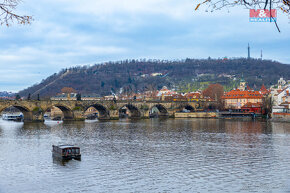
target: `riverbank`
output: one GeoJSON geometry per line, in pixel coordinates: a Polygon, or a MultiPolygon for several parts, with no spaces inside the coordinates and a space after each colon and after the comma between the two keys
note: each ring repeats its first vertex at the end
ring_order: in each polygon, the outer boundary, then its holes
{"type": "Polygon", "coordinates": [[[290,113],[272,113],[272,116],[271,121],[280,122],[289,122],[290,124],[290,113]]]}
{"type": "Polygon", "coordinates": [[[176,112],[174,115],[175,118],[217,118],[219,117],[219,113],[215,112],[192,112],[188,113],[182,112],[176,112]]]}
{"type": "MultiPolygon", "coordinates": [[[[240,112],[187,112],[189,113],[181,112],[177,112],[174,114],[174,118],[200,118],[219,119],[241,119],[245,120],[252,119],[261,119],[263,118],[261,114],[242,113],[240,112]]],[[[290,124],[290,113],[272,113],[272,118],[268,120],[275,122],[289,122],[290,124]]]]}
{"type": "Polygon", "coordinates": [[[245,119],[260,118],[262,117],[261,114],[248,113],[236,112],[186,112],[176,112],[174,115],[175,118],[211,118],[228,119],[232,119],[241,118],[245,119]]]}

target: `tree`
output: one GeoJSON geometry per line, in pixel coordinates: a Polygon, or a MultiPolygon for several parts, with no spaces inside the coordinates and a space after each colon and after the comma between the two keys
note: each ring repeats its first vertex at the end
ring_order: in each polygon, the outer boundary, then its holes
{"type": "MultiPolygon", "coordinates": [[[[240,6],[244,7],[248,9],[270,9],[270,14],[272,9],[278,9],[283,11],[283,13],[288,14],[286,15],[290,16],[290,0],[263,0],[259,1],[255,0],[237,0],[233,1],[221,0],[202,0],[203,2],[197,4],[197,5],[195,9],[196,11],[200,6],[204,4],[207,8],[206,10],[207,12],[209,8],[212,13],[213,11],[218,10],[225,8],[227,9],[230,7],[240,6]]],[[[279,32],[280,32],[279,28],[276,22],[276,20],[274,20],[274,22],[279,32]]],[[[272,15],[269,17],[273,18],[272,15]]]]}
{"type": "Polygon", "coordinates": [[[76,98],[77,101],[81,101],[81,94],[79,93],[77,93],[76,98]]]}
{"type": "Polygon", "coordinates": [[[155,96],[156,90],[157,92],[156,85],[150,84],[150,83],[146,85],[145,86],[144,90],[150,92],[150,95],[151,97],[155,96]]]}
{"type": "Polygon", "coordinates": [[[224,87],[222,85],[218,84],[212,84],[208,86],[209,87],[205,89],[202,93],[203,96],[208,97],[209,97],[217,102],[217,107],[218,109],[222,109],[223,107],[223,103],[221,98],[224,94],[224,87]]]}
{"type": "Polygon", "coordinates": [[[63,87],[61,90],[62,93],[68,93],[66,94],[71,93],[76,93],[76,90],[71,87],[63,87]]]}
{"type": "Polygon", "coordinates": [[[262,108],[264,112],[263,112],[265,116],[266,114],[267,118],[270,118],[271,116],[273,104],[273,97],[272,99],[271,95],[267,95],[263,100],[262,104],[262,108]]]}
{"type": "Polygon", "coordinates": [[[27,99],[27,100],[31,100],[31,94],[29,92],[27,99]]]}
{"type": "Polygon", "coordinates": [[[21,98],[19,94],[17,94],[15,98],[16,100],[20,100],[21,98]]]}
{"type": "Polygon", "coordinates": [[[132,82],[132,80],[130,76],[129,75],[128,82],[129,83],[131,84],[132,82]]]}
{"type": "Polygon", "coordinates": [[[103,88],[105,84],[102,80],[101,83],[101,87],[103,88]]]}
{"type": "Polygon", "coordinates": [[[210,84],[202,93],[203,96],[208,97],[209,97],[214,100],[219,101],[221,100],[221,96],[222,97],[224,93],[224,89],[222,85],[218,84],[210,84]]]}
{"type": "Polygon", "coordinates": [[[0,0],[0,24],[3,25],[9,26],[15,21],[19,23],[17,24],[30,24],[32,18],[31,16],[21,15],[16,14],[14,11],[18,5],[20,1],[21,0],[0,0]]]}
{"type": "Polygon", "coordinates": [[[234,1],[218,0],[205,0],[204,2],[198,3],[195,9],[196,10],[198,9],[200,5],[205,4],[210,10],[211,11],[219,10],[223,8],[225,8],[237,6],[242,6],[248,9],[274,9],[278,9],[283,11],[283,13],[290,15],[290,0],[264,0],[260,1],[252,0],[239,0],[234,1]]]}
{"type": "Polygon", "coordinates": [[[116,78],[114,81],[114,84],[115,88],[119,88],[120,86],[119,82],[116,78]]]}

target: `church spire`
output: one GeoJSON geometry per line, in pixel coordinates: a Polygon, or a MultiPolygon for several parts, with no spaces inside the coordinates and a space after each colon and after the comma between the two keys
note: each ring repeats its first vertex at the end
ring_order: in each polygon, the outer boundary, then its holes
{"type": "Polygon", "coordinates": [[[239,90],[244,91],[246,90],[246,80],[245,82],[243,74],[242,72],[242,76],[240,80],[240,86],[238,88],[239,90]]]}
{"type": "Polygon", "coordinates": [[[242,75],[240,81],[241,82],[245,82],[244,77],[242,72],[242,75]]]}

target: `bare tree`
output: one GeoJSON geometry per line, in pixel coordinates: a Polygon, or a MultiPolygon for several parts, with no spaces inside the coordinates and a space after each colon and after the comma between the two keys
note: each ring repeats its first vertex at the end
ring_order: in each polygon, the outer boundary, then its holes
{"type": "Polygon", "coordinates": [[[273,97],[272,99],[271,95],[268,94],[263,100],[262,104],[262,108],[264,112],[264,113],[267,117],[271,117],[272,110],[273,104],[273,97]]]}
{"type": "Polygon", "coordinates": [[[32,18],[31,16],[21,15],[16,14],[15,11],[16,8],[21,1],[22,0],[0,0],[0,24],[3,25],[9,26],[13,23],[16,22],[19,24],[30,24],[32,18]]]}
{"type": "Polygon", "coordinates": [[[157,90],[156,87],[156,85],[155,85],[151,83],[151,84],[146,85],[144,89],[145,91],[150,92],[150,95],[152,98],[155,94],[157,90]]]}
{"type": "Polygon", "coordinates": [[[66,94],[71,93],[76,93],[76,90],[74,88],[70,87],[63,87],[61,90],[62,93],[68,93],[66,94]]]}
{"type": "Polygon", "coordinates": [[[222,97],[224,94],[224,87],[222,85],[218,84],[210,84],[204,91],[203,89],[202,95],[206,97],[210,97],[212,99],[216,101],[216,105],[213,106],[213,107],[218,109],[222,109],[224,105],[223,104],[222,97]]]}
{"type": "MultiPolygon", "coordinates": [[[[228,0],[205,0],[204,2],[198,3],[195,9],[196,10],[202,5],[203,5],[207,6],[206,11],[210,11],[212,12],[216,10],[227,9],[231,7],[240,6],[242,6],[248,9],[268,9],[270,10],[270,14],[272,13],[271,10],[273,9],[277,9],[282,10],[282,12],[289,16],[290,16],[290,0],[232,0],[234,1],[228,0]]],[[[273,20],[279,32],[280,32],[279,28],[276,22],[276,20],[273,20]]],[[[271,19],[273,19],[272,15],[271,14],[271,19]]]]}
{"type": "Polygon", "coordinates": [[[218,84],[211,84],[202,92],[203,96],[209,97],[214,100],[216,101],[220,101],[222,96],[223,96],[224,92],[224,87],[222,85],[218,84]]]}

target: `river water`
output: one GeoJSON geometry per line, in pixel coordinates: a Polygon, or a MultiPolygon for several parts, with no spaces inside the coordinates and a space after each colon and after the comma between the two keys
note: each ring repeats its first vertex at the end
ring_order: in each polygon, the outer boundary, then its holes
{"type": "Polygon", "coordinates": [[[27,124],[12,122],[0,121],[0,193],[19,192],[23,193],[58,192],[290,192],[290,123],[278,123],[254,121],[203,119],[149,119],[147,120],[124,120],[103,122],[92,121],[68,123],[56,122],[47,122],[39,124],[27,124]],[[80,146],[82,153],[82,161],[73,160],[64,162],[53,159],[51,153],[51,144],[64,144],[74,144],[80,146]]]}

